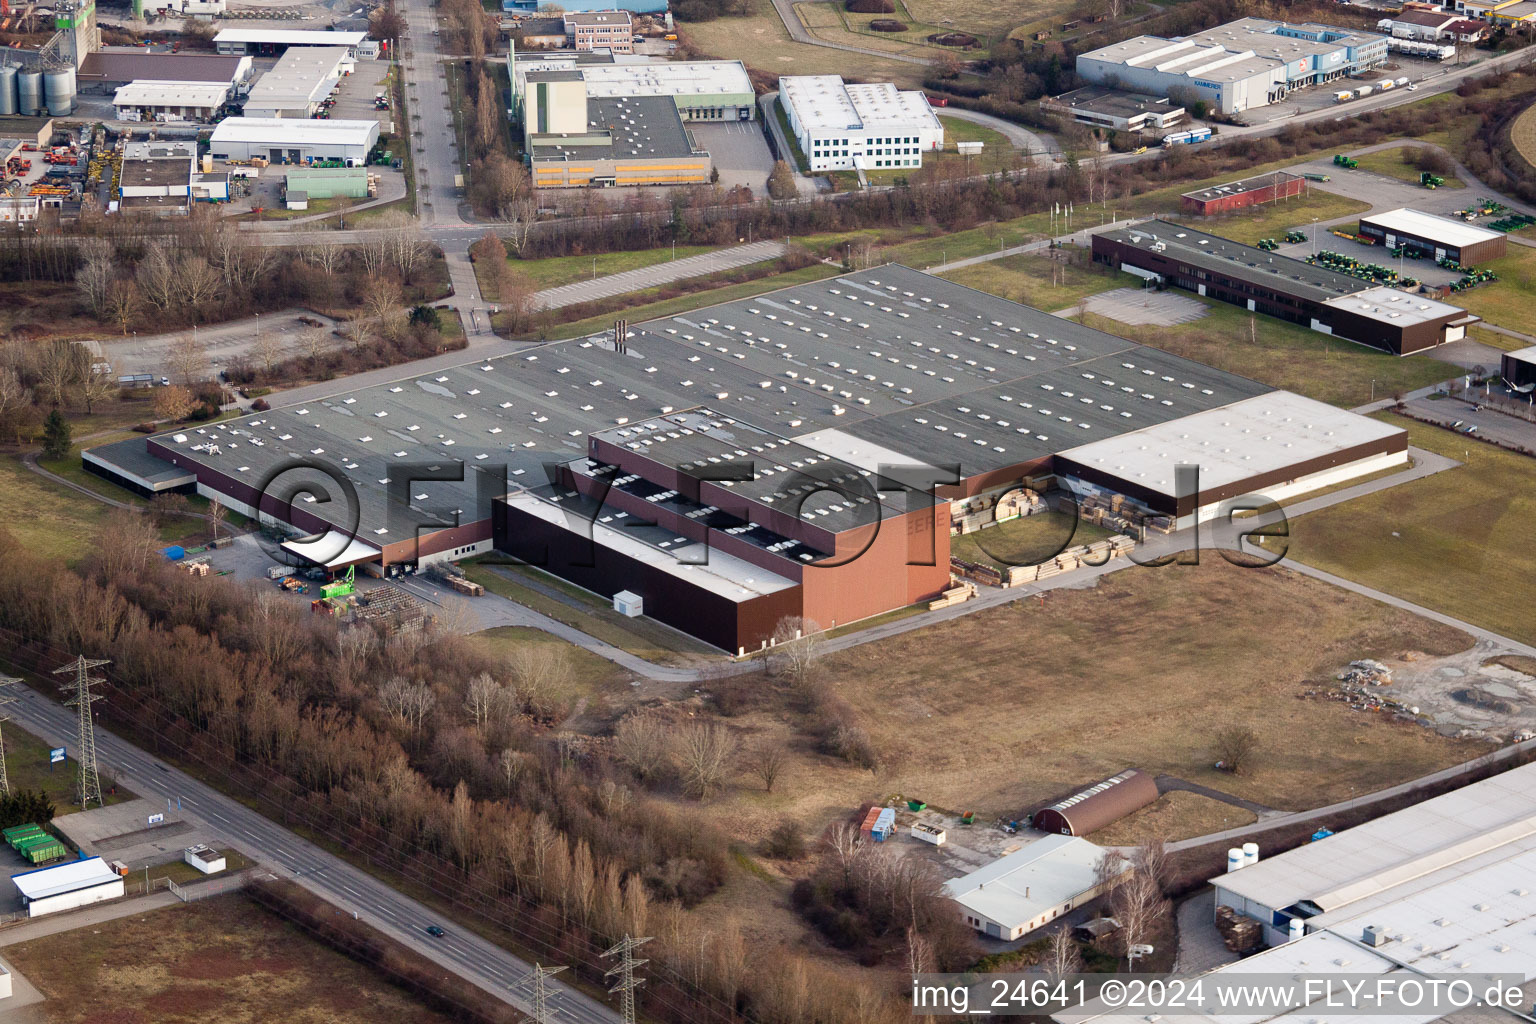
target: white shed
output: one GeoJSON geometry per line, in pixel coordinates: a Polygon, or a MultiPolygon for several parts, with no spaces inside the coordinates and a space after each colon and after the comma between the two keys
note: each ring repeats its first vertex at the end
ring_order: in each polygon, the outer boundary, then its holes
{"type": "Polygon", "coordinates": [[[93,903],[124,896],[124,879],[99,857],[91,857],[18,874],[12,878],[27,914],[32,917],[68,910],[93,903]]]}
{"type": "Polygon", "coordinates": [[[204,874],[212,874],[225,870],[226,866],[226,858],[216,850],[204,844],[200,844],[183,850],[183,860],[204,874]]]}
{"type": "Polygon", "coordinates": [[[637,617],[643,615],[643,597],[630,591],[624,590],[616,593],[613,598],[613,609],[626,617],[637,617]]]}

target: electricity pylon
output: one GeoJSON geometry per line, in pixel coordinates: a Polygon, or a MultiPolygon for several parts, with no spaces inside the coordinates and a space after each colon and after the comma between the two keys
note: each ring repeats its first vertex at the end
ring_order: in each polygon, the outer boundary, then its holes
{"type": "Polygon", "coordinates": [[[79,790],[82,809],[87,809],[93,797],[99,806],[103,805],[99,777],[91,705],[103,697],[92,693],[89,687],[104,680],[90,676],[91,669],[110,664],[108,660],[86,658],[82,655],[72,662],[55,670],[54,674],[74,673],[73,694],[64,704],[76,707],[78,712],[78,745],[77,758],[80,773],[79,790]]]}
{"type": "Polygon", "coordinates": [[[645,979],[635,977],[634,972],[636,968],[646,964],[649,960],[635,959],[631,954],[643,944],[650,941],[650,937],[633,938],[628,935],[601,955],[605,958],[619,956],[619,962],[605,973],[605,978],[619,974],[621,979],[609,989],[610,994],[621,994],[621,1017],[623,1024],[636,1024],[635,990],[645,979]]]}
{"type": "Polygon", "coordinates": [[[532,1019],[535,1024],[549,1024],[553,1019],[547,1005],[547,987],[544,980],[565,970],[565,966],[547,967],[535,963],[533,971],[518,983],[517,987],[531,981],[533,986],[533,1012],[532,1019]]]}
{"type": "MultiPolygon", "coordinates": [[[[20,681],[17,677],[0,676],[0,708],[19,699],[9,692],[9,687],[20,681]]],[[[4,754],[3,735],[0,735],[0,795],[9,796],[10,792],[4,754]]],[[[0,710],[0,724],[9,719],[9,715],[0,710]]]]}

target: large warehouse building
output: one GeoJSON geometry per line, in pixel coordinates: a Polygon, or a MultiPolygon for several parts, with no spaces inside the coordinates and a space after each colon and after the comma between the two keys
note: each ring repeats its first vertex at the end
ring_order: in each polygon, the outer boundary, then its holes
{"type": "Polygon", "coordinates": [[[921,167],[924,152],[943,149],[945,131],[921,91],[900,91],[890,83],[848,85],[837,75],[785,76],[779,80],[779,100],[790,127],[812,171],[852,169],[877,170],[921,167]]]}
{"type": "Polygon", "coordinates": [[[1105,850],[1083,839],[1058,835],[1041,838],[976,870],[944,883],[944,892],[959,905],[965,923],[986,936],[1007,941],[1015,940],[1062,917],[1101,894],[1108,886],[1108,881],[1100,877],[1100,866],[1105,850]]]}
{"type": "Polygon", "coordinates": [[[244,115],[248,118],[313,118],[343,75],[349,73],[355,61],[347,47],[306,47],[290,48],[272,68],[257,79],[244,103],[244,115]]]}
{"type": "Polygon", "coordinates": [[[565,70],[528,73],[525,82],[524,150],[536,188],[698,184],[708,181],[713,165],[709,153],[697,144],[670,98],[662,96],[599,98],[590,96],[582,72],[565,70]]]}
{"type": "Polygon", "coordinates": [[[86,55],[77,73],[77,84],[81,93],[112,93],[122,86],[141,81],[193,83],[223,83],[231,98],[247,89],[254,74],[253,61],[249,56],[148,52],[142,49],[107,48],[86,55]]]}
{"type": "Polygon", "coordinates": [[[270,159],[274,163],[300,164],[318,160],[339,160],[350,166],[362,166],[379,139],[379,122],[371,120],[347,120],[239,117],[226,119],[215,127],[210,140],[210,153],[215,160],[248,161],[254,156],[270,159]]]}
{"type": "Polygon", "coordinates": [[[1371,282],[1302,261],[1235,242],[1169,222],[1158,220],[1095,234],[1091,242],[1094,261],[1346,339],[1404,356],[1465,337],[1466,327],[1480,319],[1455,306],[1371,282]]]}
{"type": "Polygon", "coordinates": [[[519,53],[514,45],[508,59],[512,98],[512,118],[523,118],[528,75],[546,72],[572,72],[581,76],[589,99],[665,98],[673,102],[683,122],[754,120],[757,109],[754,88],[741,61],[680,61],[649,63],[631,57],[617,63],[611,52],[535,54],[519,53]]]}
{"type": "Polygon", "coordinates": [[[1015,488],[1025,479],[1056,474],[1067,487],[1114,489],[1185,525],[1217,513],[1219,498],[1269,485],[1300,491],[1406,459],[1406,432],[906,268],[887,266],[656,320],[615,334],[550,344],[304,405],[119,443],[86,454],[89,469],[143,490],[194,488],[245,514],[275,518],[306,534],[344,534],[311,550],[324,565],[355,563],[372,572],[499,549],[609,597],[623,590],[641,596],[647,614],[727,650],[757,649],[786,615],[802,615],[826,626],[849,623],[935,596],[948,585],[950,503],[1015,488]],[[1167,493],[1160,483],[1176,450],[1181,461],[1210,462],[1215,494],[1167,493]],[[335,501],[279,500],[270,483],[317,479],[335,501]],[[326,464],[358,495],[355,518],[337,494],[338,479],[297,467],[326,464]],[[1171,436],[1137,444],[1115,440],[1163,424],[1171,436]],[[156,473],[154,459],[192,476],[156,473]]]}
{"type": "Polygon", "coordinates": [[[1075,70],[1084,81],[1162,95],[1187,103],[1187,97],[1199,97],[1224,113],[1233,113],[1281,101],[1293,89],[1330,82],[1384,64],[1388,55],[1387,37],[1318,24],[1291,24],[1255,18],[1245,18],[1184,37],[1136,36],[1078,56],[1075,70]]]}
{"type": "Polygon", "coordinates": [[[1464,265],[1473,265],[1505,256],[1507,242],[1505,233],[1480,227],[1461,221],[1403,208],[1378,214],[1362,215],[1357,232],[1362,236],[1374,239],[1389,249],[1404,246],[1418,250],[1435,258],[1448,257],[1464,265]]]}
{"type": "Polygon", "coordinates": [[[13,875],[12,880],[28,917],[36,917],[72,909],[94,903],[124,896],[124,879],[99,857],[90,857],[13,875]]]}

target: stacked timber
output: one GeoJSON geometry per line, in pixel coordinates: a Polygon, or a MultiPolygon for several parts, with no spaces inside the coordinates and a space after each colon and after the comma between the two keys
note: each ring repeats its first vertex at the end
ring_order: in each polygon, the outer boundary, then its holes
{"type": "Polygon", "coordinates": [[[1251,918],[1240,915],[1230,906],[1223,905],[1216,908],[1216,925],[1225,946],[1230,952],[1243,953],[1251,952],[1259,946],[1262,940],[1262,931],[1259,922],[1251,918]]]}

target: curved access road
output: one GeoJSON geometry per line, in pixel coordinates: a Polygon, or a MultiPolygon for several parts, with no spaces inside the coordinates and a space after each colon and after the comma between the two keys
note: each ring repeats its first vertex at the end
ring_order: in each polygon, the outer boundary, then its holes
{"type": "MultiPolygon", "coordinates": [[[[793,8],[793,0],[772,0],[774,8],[791,38],[796,42],[869,55],[901,62],[927,66],[935,62],[928,59],[907,55],[897,54],[881,50],[831,42],[821,39],[810,33],[800,21],[793,8]]],[[[836,2],[836,0],[819,0],[819,2],[836,2]]]]}
{"type": "Polygon", "coordinates": [[[952,117],[989,128],[1005,136],[1016,148],[1029,155],[1043,155],[1054,161],[1059,161],[1062,153],[1059,143],[1053,136],[1037,134],[1015,123],[989,114],[957,107],[943,107],[934,111],[942,117],[952,117]]]}

